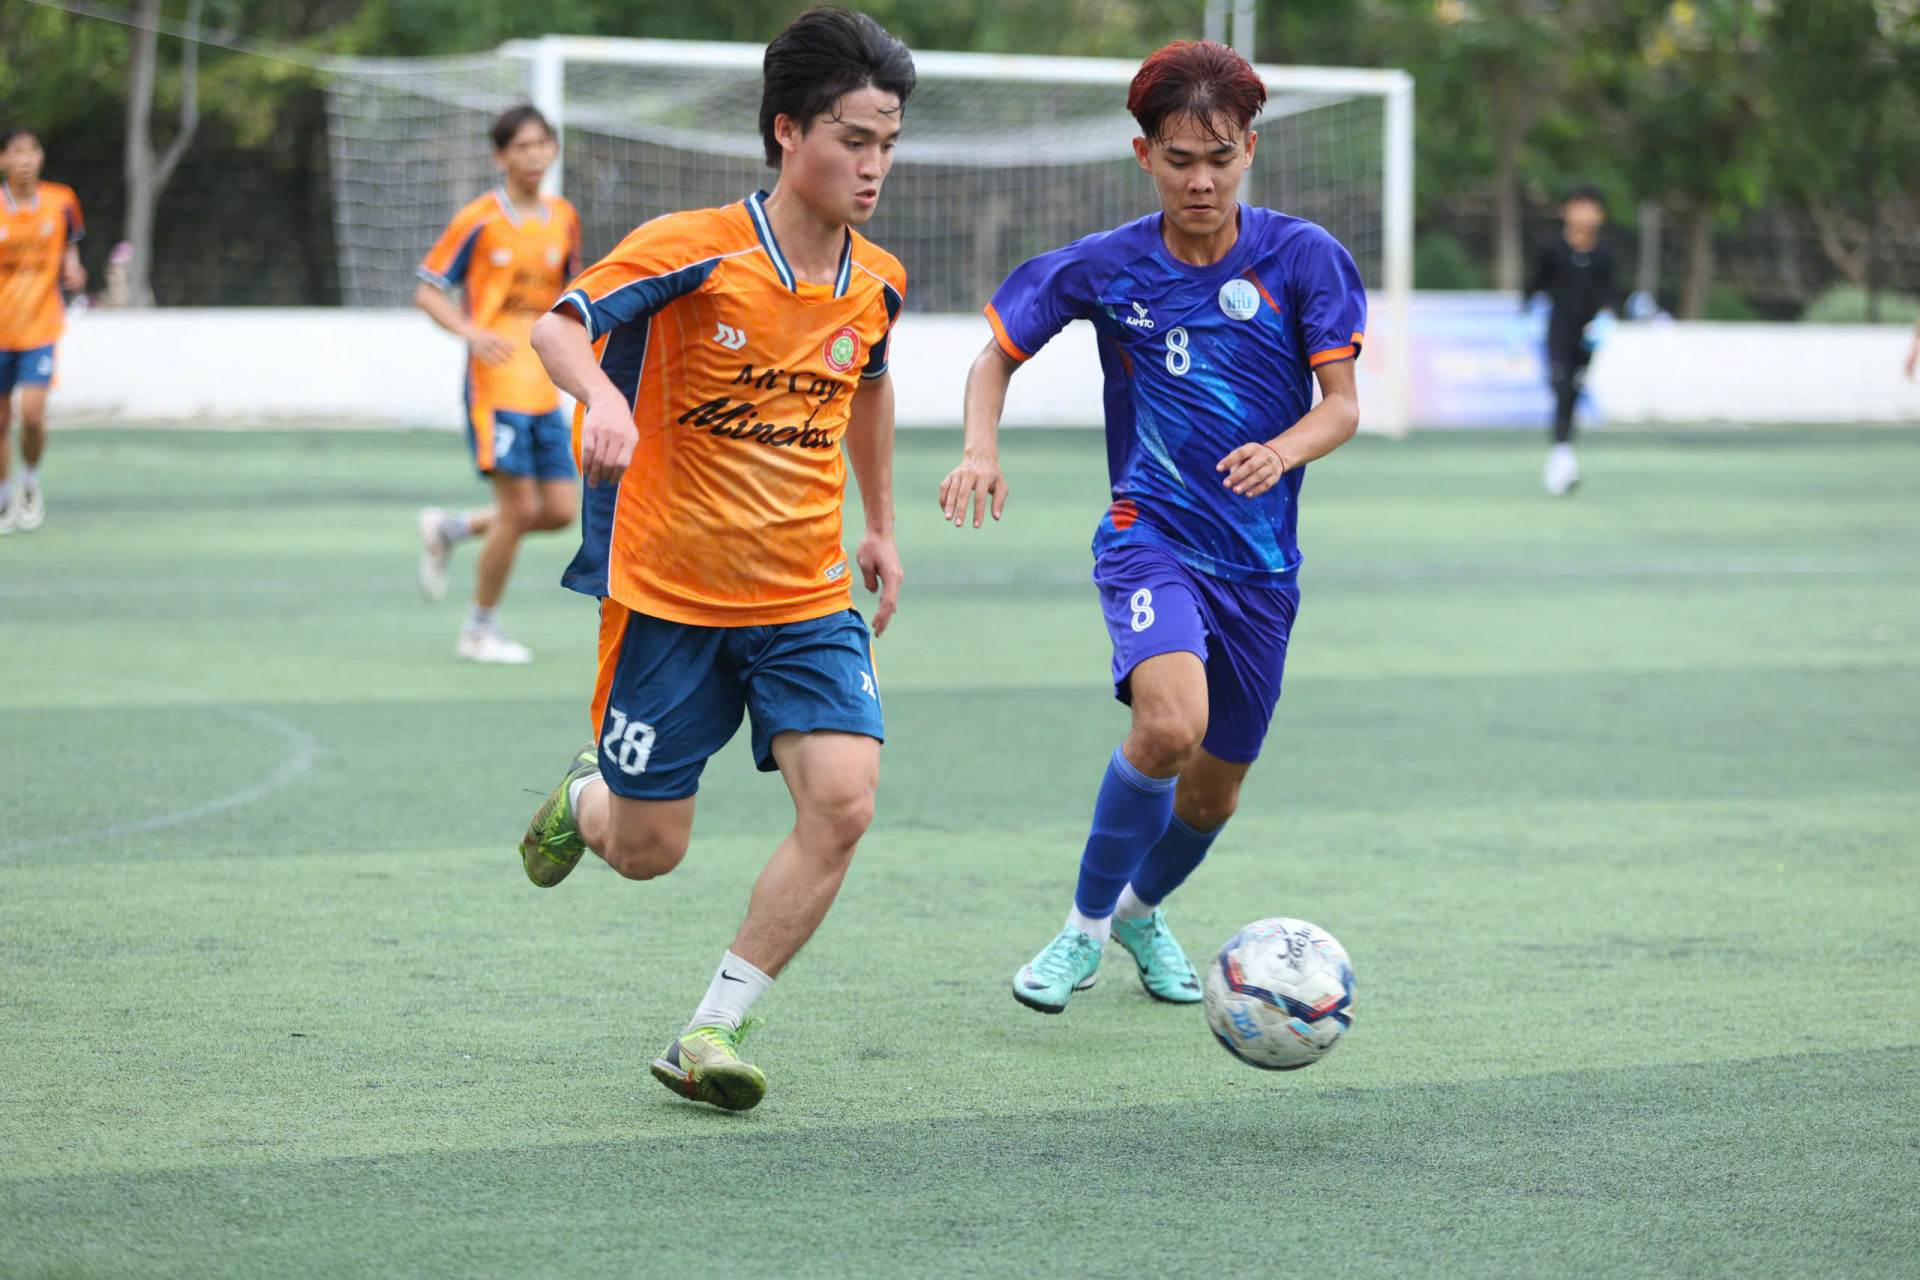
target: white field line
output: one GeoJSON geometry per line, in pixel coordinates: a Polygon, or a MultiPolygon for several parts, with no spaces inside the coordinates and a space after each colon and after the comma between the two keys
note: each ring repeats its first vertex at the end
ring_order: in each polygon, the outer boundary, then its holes
{"type": "Polygon", "coordinates": [[[237,706],[214,706],[214,711],[276,733],[287,743],[288,754],[275,771],[264,780],[220,798],[196,806],[143,819],[67,834],[0,845],[0,856],[58,844],[71,844],[163,829],[252,803],[294,781],[313,767],[318,745],[313,735],[280,718],[252,708],[237,706]]]}
{"type": "MultiPolygon", "coordinates": [[[[1863,556],[1755,556],[1650,558],[1610,561],[1462,562],[1325,564],[1309,560],[1301,572],[1302,582],[1336,581],[1508,580],[1857,575],[1904,574],[1920,571],[1920,559],[1863,556]]],[[[86,580],[39,583],[0,583],[0,600],[70,597],[410,594],[419,590],[412,580],[399,578],[329,583],[298,582],[278,578],[209,580],[86,580]]],[[[1090,582],[1091,564],[1082,567],[1046,569],[1010,569],[1004,567],[908,572],[907,587],[1058,586],[1090,582]]]]}

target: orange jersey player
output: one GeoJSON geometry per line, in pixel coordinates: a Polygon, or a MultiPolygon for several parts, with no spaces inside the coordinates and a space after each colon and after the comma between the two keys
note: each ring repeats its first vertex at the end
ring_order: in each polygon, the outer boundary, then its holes
{"type": "Polygon", "coordinates": [[[492,482],[496,500],[492,509],[454,513],[431,507],[419,513],[421,587],[431,601],[445,596],[447,561],[453,545],[472,535],[485,538],[476,568],[474,601],[455,647],[457,657],[490,663],[526,663],[532,653],[500,633],[495,616],[522,534],[568,527],[578,504],[570,425],[559,406],[559,395],[528,342],[535,322],[552,306],[580,265],[580,224],[573,206],[559,197],[541,195],[540,183],[558,155],[557,140],[543,115],[530,105],[506,111],[491,129],[494,160],[505,182],[459,211],[418,269],[417,306],[470,347],[464,376],[468,439],[477,469],[492,482]],[[458,307],[449,295],[457,289],[463,297],[458,307]]]}
{"type": "Polygon", "coordinates": [[[533,341],[557,383],[581,401],[575,429],[586,490],[581,548],[564,581],[601,600],[600,669],[592,707],[594,741],[536,815],[520,850],[529,879],[556,885],[588,848],[633,880],[665,875],[686,855],[701,770],[749,716],[758,768],[783,772],[797,817],[755,885],[745,920],[693,1016],[651,1067],[673,1092],[734,1110],[758,1104],[766,1079],[736,1054],[748,1010],[823,920],[872,815],[883,727],[867,624],[852,606],[840,521],[848,460],[859,482],[866,528],[853,560],[879,602],[871,634],[883,633],[895,609],[900,578],[891,497],[893,394],[887,371],[889,335],[906,287],[900,264],[854,231],[873,215],[916,76],[908,50],[870,18],[826,5],[803,12],[766,50],[760,122],[775,189],[726,207],[670,215],[644,225],[574,282],[533,341]]]}
{"type": "Polygon", "coordinates": [[[64,330],[65,312],[61,288],[78,293],[86,279],[76,247],[84,232],[78,199],[68,186],[39,179],[45,155],[37,136],[28,129],[12,128],[0,134],[0,177],[4,177],[4,208],[0,208],[0,535],[39,528],[46,510],[37,477],[45,445],[45,404],[53,374],[55,345],[64,330]],[[22,472],[17,496],[10,479],[12,402],[15,387],[20,387],[22,472]]]}

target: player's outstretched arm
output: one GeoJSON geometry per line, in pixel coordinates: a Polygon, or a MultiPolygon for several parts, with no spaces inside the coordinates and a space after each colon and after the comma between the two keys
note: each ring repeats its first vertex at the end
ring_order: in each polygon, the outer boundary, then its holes
{"type": "Polygon", "coordinates": [[[1011,378],[1020,365],[995,342],[989,342],[970,367],[964,395],[964,437],[962,462],[941,482],[940,500],[944,516],[957,527],[964,525],[972,501],[974,528],[981,527],[990,505],[993,519],[1000,520],[1008,495],[1008,486],[997,459],[997,432],[1011,378]]]}
{"type": "Polygon", "coordinates": [[[62,285],[68,294],[79,294],[86,286],[87,274],[81,262],[77,245],[69,244],[64,254],[62,266],[62,285]]]}
{"type": "Polygon", "coordinates": [[[1920,367],[1920,321],[1916,321],[1915,330],[1905,361],[1905,374],[1910,381],[1915,379],[1916,369],[1920,367]]]}
{"type": "Polygon", "coordinates": [[[872,625],[876,638],[883,633],[896,611],[903,573],[895,542],[892,473],[895,426],[895,398],[889,374],[863,381],[852,402],[846,438],[846,449],[861,495],[865,528],[855,554],[867,591],[880,594],[872,625]]]}
{"type": "Polygon", "coordinates": [[[512,358],[513,348],[507,340],[482,328],[468,319],[450,297],[432,284],[422,282],[416,289],[414,305],[427,314],[439,326],[467,344],[474,357],[490,367],[499,365],[512,358]]]}
{"type": "Polygon", "coordinates": [[[618,479],[630,463],[638,438],[631,405],[600,367],[581,319],[568,309],[543,315],[534,326],[530,341],[553,383],[586,406],[580,429],[580,469],[590,485],[618,479]]]}
{"type": "Polygon", "coordinates": [[[1275,486],[1286,471],[1327,455],[1353,437],[1359,425],[1359,411],[1353,361],[1343,360],[1321,364],[1315,371],[1323,397],[1317,405],[1290,428],[1270,441],[1249,443],[1236,448],[1217,464],[1217,471],[1226,473],[1224,483],[1232,492],[1244,496],[1258,496],[1275,486]]]}

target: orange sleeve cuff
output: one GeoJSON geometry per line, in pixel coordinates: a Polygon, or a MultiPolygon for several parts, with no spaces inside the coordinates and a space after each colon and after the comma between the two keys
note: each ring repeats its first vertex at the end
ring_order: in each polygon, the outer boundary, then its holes
{"type": "Polygon", "coordinates": [[[1312,353],[1309,358],[1309,368],[1317,367],[1326,363],[1357,358],[1366,337],[1361,333],[1354,333],[1350,345],[1312,353]]]}
{"type": "Polygon", "coordinates": [[[984,309],[984,313],[992,328],[996,340],[1005,353],[1018,362],[1024,362],[1031,358],[1031,354],[1022,350],[1009,338],[1002,321],[993,305],[989,303],[984,309]]]}

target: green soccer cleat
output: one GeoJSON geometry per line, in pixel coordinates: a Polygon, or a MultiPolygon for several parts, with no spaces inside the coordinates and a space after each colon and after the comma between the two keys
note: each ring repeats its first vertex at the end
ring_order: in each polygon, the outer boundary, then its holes
{"type": "Polygon", "coordinates": [[[1144,988],[1157,1000],[1182,1004],[1198,1002],[1203,998],[1200,980],[1167,925],[1163,911],[1157,907],[1148,916],[1125,918],[1116,915],[1112,921],[1112,935],[1135,959],[1144,988]]]}
{"type": "Polygon", "coordinates": [[[1091,988],[1095,983],[1103,948],[1091,936],[1069,925],[1013,978],[1012,993],[1019,1002],[1043,1013],[1056,1014],[1063,1011],[1073,993],[1091,988]]]}
{"type": "Polygon", "coordinates": [[[547,798],[535,815],[520,845],[524,868],[530,881],[540,887],[553,887],[566,877],[577,864],[586,848],[578,830],[569,800],[569,791],[574,781],[599,774],[598,748],[590,745],[576,756],[572,767],[560,784],[547,798]]]}
{"type": "Polygon", "coordinates": [[[691,1028],[673,1039],[661,1057],[651,1063],[651,1072],[666,1088],[684,1097],[734,1111],[746,1111],[756,1106],[765,1096],[766,1078],[759,1068],[738,1058],[736,1050],[747,1033],[761,1024],[757,1019],[748,1019],[737,1031],[720,1024],[691,1028]]]}

